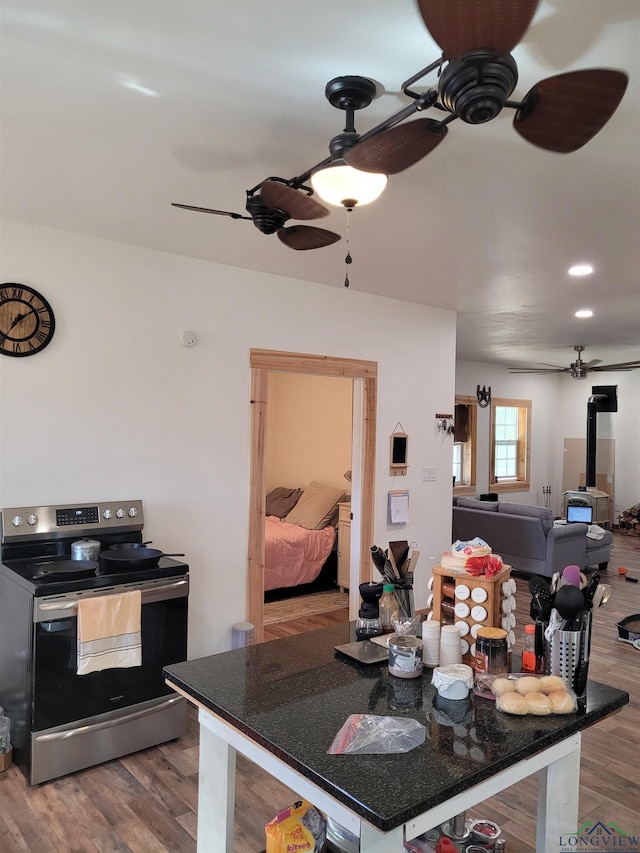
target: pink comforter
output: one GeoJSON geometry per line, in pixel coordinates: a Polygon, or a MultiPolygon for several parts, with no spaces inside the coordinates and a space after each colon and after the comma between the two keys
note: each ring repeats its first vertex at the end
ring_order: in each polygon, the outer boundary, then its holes
{"type": "Polygon", "coordinates": [[[318,530],[308,530],[297,525],[286,523],[274,516],[266,516],[265,521],[265,578],[264,589],[269,590],[312,582],[318,575],[324,563],[331,552],[336,538],[336,530],[331,526],[318,530]]]}

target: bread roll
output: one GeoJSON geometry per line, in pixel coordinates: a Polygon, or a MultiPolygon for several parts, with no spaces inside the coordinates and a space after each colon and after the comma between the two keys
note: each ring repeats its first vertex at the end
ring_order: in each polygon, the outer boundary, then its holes
{"type": "Polygon", "coordinates": [[[539,680],[541,689],[543,693],[548,694],[554,691],[562,690],[566,692],[566,687],[564,681],[559,676],[553,675],[548,675],[540,678],[539,680]]]}
{"type": "Polygon", "coordinates": [[[575,699],[565,690],[555,690],[549,693],[547,698],[550,700],[552,708],[552,713],[557,714],[568,714],[573,713],[576,709],[575,699]]]}
{"type": "Polygon", "coordinates": [[[552,704],[548,697],[538,690],[528,693],[524,696],[525,702],[529,713],[533,715],[549,715],[552,711],[552,704]]]}
{"type": "Polygon", "coordinates": [[[496,705],[499,710],[509,714],[524,715],[528,714],[528,705],[523,696],[516,692],[507,692],[498,697],[496,701],[496,705]]]}
{"type": "Polygon", "coordinates": [[[524,676],[516,680],[516,690],[520,695],[524,696],[528,693],[537,692],[541,692],[540,679],[530,676],[524,676]]]}
{"type": "Polygon", "coordinates": [[[494,695],[499,696],[509,692],[515,692],[516,688],[515,684],[515,680],[502,677],[494,678],[491,688],[494,695]]]}

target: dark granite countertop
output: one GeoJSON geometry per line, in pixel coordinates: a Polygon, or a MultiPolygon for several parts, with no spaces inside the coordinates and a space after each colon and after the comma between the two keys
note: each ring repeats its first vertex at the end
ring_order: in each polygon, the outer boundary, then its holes
{"type": "Polygon", "coordinates": [[[353,640],[353,625],[345,624],[168,666],[163,675],[190,696],[285,761],[361,817],[386,832],[526,758],[587,727],[625,706],[630,696],[621,690],[589,681],[585,711],[567,716],[508,716],[496,710],[494,701],[470,695],[465,701],[443,700],[431,684],[431,670],[426,669],[420,679],[399,679],[389,674],[387,664],[360,664],[334,651],[334,646],[353,640]],[[348,716],[356,713],[415,718],[427,728],[425,744],[407,753],[391,755],[327,755],[327,751],[348,716]]]}

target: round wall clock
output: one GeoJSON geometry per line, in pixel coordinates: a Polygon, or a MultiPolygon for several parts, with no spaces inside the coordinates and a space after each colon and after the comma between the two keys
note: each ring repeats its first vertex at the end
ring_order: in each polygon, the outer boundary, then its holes
{"type": "Polygon", "coordinates": [[[0,285],[0,353],[8,356],[21,357],[36,354],[46,347],[52,339],[55,328],[55,320],[52,308],[44,296],[30,286],[16,283],[5,283],[0,285]]]}

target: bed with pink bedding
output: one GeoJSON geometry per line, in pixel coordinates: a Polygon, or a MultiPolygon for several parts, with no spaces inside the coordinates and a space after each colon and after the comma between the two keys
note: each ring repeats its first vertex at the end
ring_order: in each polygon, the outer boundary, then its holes
{"type": "Polygon", "coordinates": [[[301,587],[298,595],[310,591],[307,585],[318,581],[318,585],[336,586],[336,559],[338,503],[345,493],[342,489],[311,481],[305,489],[282,487],[275,488],[265,498],[265,558],[264,591],[291,590],[296,587],[301,587]]]}
{"type": "Polygon", "coordinates": [[[332,526],[327,526],[319,530],[309,530],[294,524],[285,522],[274,516],[266,516],[265,521],[265,564],[264,587],[265,591],[311,583],[316,579],[333,549],[336,539],[336,529],[332,526]]]}

